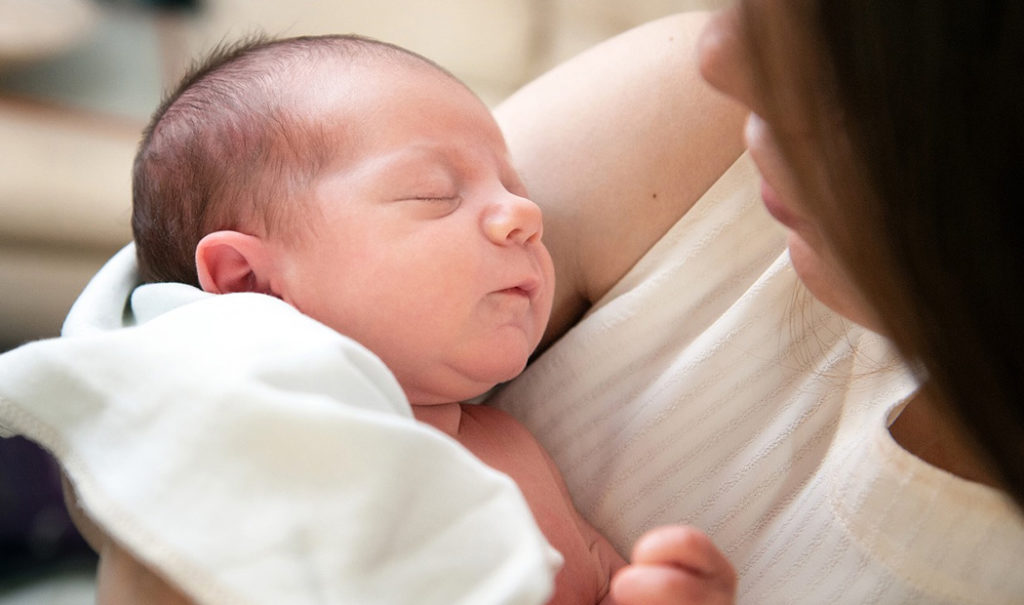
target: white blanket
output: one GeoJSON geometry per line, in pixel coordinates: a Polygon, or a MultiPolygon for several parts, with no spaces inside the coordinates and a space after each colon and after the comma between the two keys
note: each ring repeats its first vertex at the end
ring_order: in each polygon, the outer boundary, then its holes
{"type": "Polygon", "coordinates": [[[134,250],[129,246],[110,261],[85,291],[67,319],[63,338],[33,343],[0,356],[0,430],[30,437],[54,453],[71,479],[85,511],[111,535],[201,603],[288,604],[339,603],[531,604],[545,602],[561,557],[545,542],[516,486],[441,433],[414,421],[401,389],[385,366],[366,349],[271,297],[253,294],[211,296],[184,285],[158,284],[135,288],[134,250]]]}

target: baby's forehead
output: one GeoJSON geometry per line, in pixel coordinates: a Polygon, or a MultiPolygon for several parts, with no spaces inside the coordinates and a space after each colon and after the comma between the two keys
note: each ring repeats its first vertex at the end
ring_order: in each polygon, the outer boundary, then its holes
{"type": "Polygon", "coordinates": [[[402,58],[376,57],[355,59],[344,57],[318,59],[314,64],[299,66],[295,73],[287,76],[288,80],[282,90],[281,103],[297,114],[324,121],[326,125],[336,125],[336,120],[344,120],[341,124],[387,112],[389,105],[378,102],[394,96],[410,94],[413,88],[438,87],[445,89],[443,93],[439,92],[430,99],[431,104],[454,104],[454,97],[464,94],[475,96],[468,88],[449,74],[414,57],[402,58]]]}
{"type": "Polygon", "coordinates": [[[432,65],[411,57],[397,62],[385,58],[355,63],[348,61],[340,64],[323,61],[290,87],[290,95],[294,102],[294,111],[320,121],[325,127],[333,130],[339,128],[349,137],[351,128],[373,123],[377,126],[408,123],[425,117],[432,111],[449,111],[469,118],[485,120],[496,125],[490,111],[474,92],[453,76],[432,65]]]}

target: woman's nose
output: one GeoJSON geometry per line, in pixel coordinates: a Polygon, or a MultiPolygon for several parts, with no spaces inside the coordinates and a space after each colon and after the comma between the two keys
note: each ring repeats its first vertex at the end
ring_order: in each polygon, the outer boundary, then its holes
{"type": "Polygon", "coordinates": [[[712,15],[699,37],[697,52],[701,76],[712,86],[750,108],[753,97],[753,86],[752,67],[749,63],[747,46],[743,34],[740,8],[735,4],[729,7],[721,9],[712,15]]]}
{"type": "Polygon", "coordinates": [[[541,239],[543,231],[542,210],[529,199],[506,192],[501,197],[490,203],[483,219],[483,225],[484,231],[488,238],[498,245],[521,244],[532,243],[541,239]]]}

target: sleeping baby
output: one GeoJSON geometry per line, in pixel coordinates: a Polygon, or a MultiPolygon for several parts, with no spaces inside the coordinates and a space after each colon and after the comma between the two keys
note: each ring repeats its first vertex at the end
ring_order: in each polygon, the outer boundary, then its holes
{"type": "MultiPolygon", "coordinates": [[[[542,240],[542,217],[510,165],[503,138],[487,107],[461,82],[425,58],[395,46],[355,36],[326,36],[250,41],[218,52],[190,74],[161,107],[147,130],[135,163],[133,224],[139,270],[145,282],[186,282],[214,294],[253,292],[280,298],[306,315],[366,346],[388,366],[411,405],[415,418],[450,436],[488,465],[514,479],[548,541],[564,558],[550,603],[649,603],[653,593],[667,603],[731,603],[734,585],[732,569],[704,536],[692,528],[662,527],[638,542],[631,566],[576,511],[560,476],[544,450],[517,421],[495,408],[462,403],[521,373],[542,335],[551,309],[554,285],[552,262],[542,240]]],[[[175,589],[156,580],[148,590],[173,594],[175,589]]]]}

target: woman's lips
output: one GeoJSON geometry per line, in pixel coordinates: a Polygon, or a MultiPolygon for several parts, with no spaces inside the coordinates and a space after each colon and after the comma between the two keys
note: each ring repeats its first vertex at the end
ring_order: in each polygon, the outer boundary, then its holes
{"type": "Polygon", "coordinates": [[[750,112],[744,127],[744,139],[752,160],[761,176],[761,197],[768,212],[778,222],[791,229],[795,229],[800,222],[799,217],[782,202],[776,190],[768,181],[766,177],[778,176],[779,171],[770,169],[779,167],[777,150],[772,133],[767,123],[756,114],[750,112]]]}
{"type": "Polygon", "coordinates": [[[788,208],[782,204],[774,188],[766,181],[762,178],[761,185],[761,196],[768,213],[777,221],[788,228],[795,229],[799,222],[797,216],[788,208]]]}

